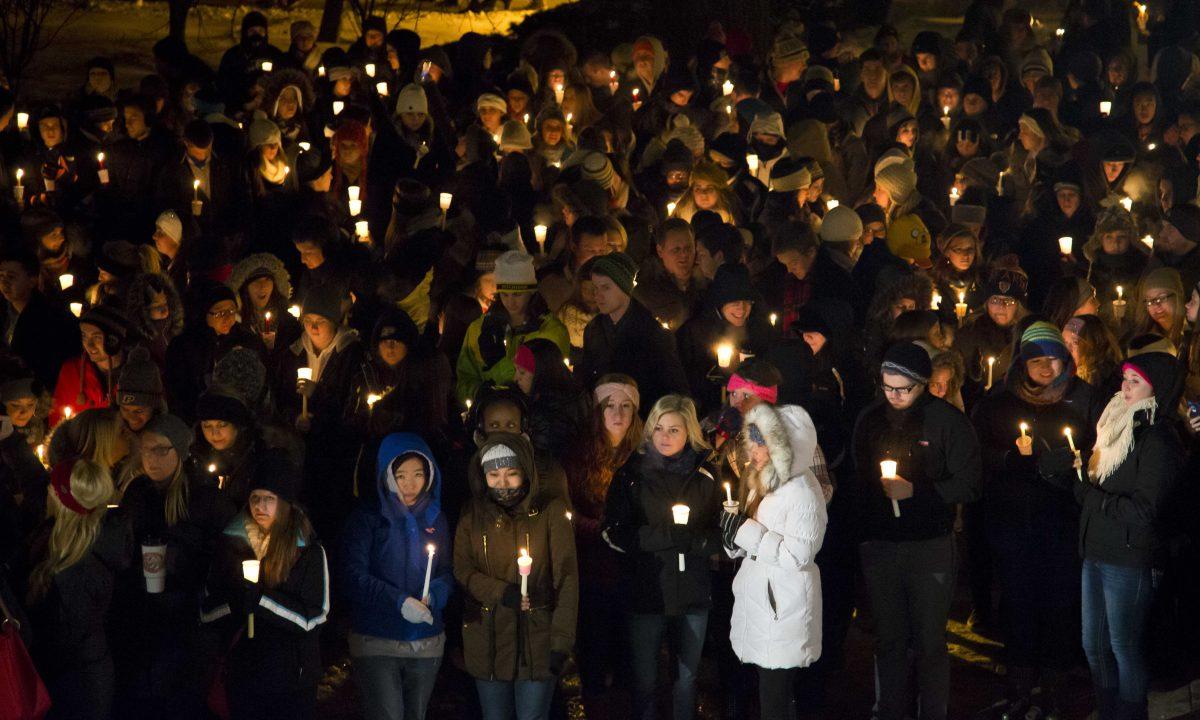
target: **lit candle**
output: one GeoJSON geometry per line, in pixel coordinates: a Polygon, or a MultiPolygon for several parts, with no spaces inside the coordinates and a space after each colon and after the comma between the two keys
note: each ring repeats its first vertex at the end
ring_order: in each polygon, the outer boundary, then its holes
{"type": "Polygon", "coordinates": [[[1150,151],[1154,151],[1156,148],[1156,143],[1152,142],[1147,145],[1147,150],[1150,151]]]}
{"type": "Polygon", "coordinates": [[[553,89],[555,97],[556,103],[561,106],[563,101],[565,89],[564,84],[560,82],[555,84],[553,89]]]}
{"type": "Polygon", "coordinates": [[[1020,433],[1022,438],[1027,438],[1027,433],[1029,428],[1028,424],[1024,422],[1020,422],[1019,427],[1020,433]]]}
{"type": "Polygon", "coordinates": [[[1061,27],[1060,27],[1056,29],[1055,33],[1056,37],[1060,38],[1064,36],[1065,34],[1065,29],[1061,27]]]}
{"type": "Polygon", "coordinates": [[[325,66],[321,65],[317,68],[318,72],[318,76],[320,77],[324,77],[326,73],[325,70],[325,66]]]}
{"type": "Polygon", "coordinates": [[[470,410],[472,406],[472,399],[468,397],[465,401],[465,406],[468,412],[470,410]]]}
{"type": "Polygon", "coordinates": [[[271,332],[271,325],[272,315],[271,311],[266,311],[264,315],[264,332],[271,332]]]}
{"type": "MultiPolygon", "coordinates": [[[[674,525],[687,525],[690,514],[690,507],[683,504],[676,504],[671,507],[674,525]]],[[[678,568],[680,572],[685,571],[685,553],[678,553],[678,568]]]]}
{"type": "Polygon", "coordinates": [[[952,207],[956,205],[960,198],[960,193],[957,186],[952,186],[949,193],[949,202],[952,207]]]}
{"type": "Polygon", "coordinates": [[[840,202],[836,199],[831,199],[826,202],[826,207],[827,211],[831,210],[839,206],[840,202]]]}
{"type": "Polygon", "coordinates": [[[46,447],[44,443],[36,446],[35,451],[38,459],[44,466],[46,463],[46,447]]]}
{"type": "MultiPolygon", "coordinates": [[[[880,461],[881,475],[882,480],[894,480],[897,476],[897,461],[891,460],[880,461]]],[[[899,518],[901,515],[898,500],[891,499],[892,508],[894,517],[899,518]]]]}
{"type": "Polygon", "coordinates": [[[950,106],[946,105],[947,106],[943,106],[943,116],[941,117],[941,121],[945,129],[949,129],[951,124],[950,111],[950,106]]]}
{"type": "MultiPolygon", "coordinates": [[[[243,580],[253,584],[257,584],[259,580],[260,566],[260,561],[256,559],[242,561],[243,580]]],[[[247,625],[247,637],[251,639],[254,637],[254,615],[251,611],[248,616],[247,625]]]]}
{"type": "Polygon", "coordinates": [[[440,209],[444,212],[448,211],[451,205],[453,198],[452,193],[442,192],[439,196],[439,201],[440,209]]]}
{"type": "Polygon", "coordinates": [[[301,314],[301,307],[298,305],[293,305],[288,308],[288,313],[292,315],[294,318],[299,319],[301,314]]]}
{"type": "Polygon", "coordinates": [[[1019,424],[1020,435],[1016,442],[1020,455],[1025,456],[1032,456],[1032,438],[1027,435],[1029,427],[1027,423],[1022,421],[1019,424]]]}
{"type": "Polygon", "coordinates": [[[1155,241],[1154,237],[1148,234],[1141,238],[1141,242],[1147,246],[1152,253],[1153,253],[1155,241]]]}
{"type": "Polygon", "coordinates": [[[935,311],[940,309],[940,305],[942,300],[942,296],[937,291],[933,291],[931,298],[930,309],[935,311]]]}
{"type": "MultiPolygon", "coordinates": [[[[298,382],[303,381],[311,382],[313,377],[313,370],[308,367],[297,368],[297,374],[298,382]]],[[[301,417],[308,418],[308,395],[301,393],[302,407],[301,417]]]]}
{"type": "Polygon", "coordinates": [[[672,201],[666,204],[666,210],[668,217],[673,216],[676,206],[677,208],[677,203],[672,201]]]}
{"type": "Polygon", "coordinates": [[[569,131],[573,122],[573,113],[569,112],[566,115],[565,120],[569,131]]]}
{"type": "Polygon", "coordinates": [[[29,113],[25,112],[18,112],[16,116],[17,120],[17,127],[19,131],[24,131],[27,129],[29,120],[29,113]]]}
{"type": "MultiPolygon", "coordinates": [[[[1078,460],[1081,456],[1074,443],[1072,430],[1069,426],[1065,426],[1063,432],[1067,439],[1070,449],[1078,460]]],[[[1076,469],[1078,479],[1082,482],[1082,467],[1076,469]]]]}
{"type": "Polygon", "coordinates": [[[297,368],[297,374],[298,380],[311,381],[313,377],[313,372],[312,368],[306,367],[297,368]]]}
{"type": "Polygon", "coordinates": [[[961,327],[968,311],[968,306],[965,302],[965,290],[958,290],[958,301],[955,305],[955,313],[959,326],[961,327]]]}
{"type": "Polygon", "coordinates": [[[990,390],[993,384],[993,371],[996,360],[995,356],[987,356],[987,382],[985,386],[985,390],[990,390]]]}
{"type": "Polygon", "coordinates": [[[431,577],[434,558],[436,550],[435,545],[431,543],[426,546],[427,558],[427,564],[421,598],[422,602],[428,603],[431,577]]]}
{"type": "Polygon", "coordinates": [[[356,236],[359,238],[360,242],[369,242],[369,223],[365,220],[355,221],[355,228],[356,236]]]}
{"type": "Polygon", "coordinates": [[[731,483],[726,482],[724,484],[723,483],[727,498],[726,503],[733,503],[732,496],[731,487],[731,483]]]}
{"type": "Polygon", "coordinates": [[[199,199],[198,191],[201,184],[201,182],[198,178],[193,180],[193,191],[194,189],[193,199],[191,203],[192,208],[192,213],[194,216],[198,216],[202,213],[203,201],[199,199]]]}
{"type": "Polygon", "coordinates": [[[83,309],[83,304],[79,302],[74,302],[69,304],[70,311],[76,318],[80,317],[83,309]]]}
{"type": "Polygon", "coordinates": [[[362,206],[362,201],[353,199],[348,201],[348,209],[351,216],[356,217],[361,214],[362,206]]]}
{"type": "Polygon", "coordinates": [[[776,326],[778,318],[778,314],[773,312],[769,316],[769,322],[772,327],[776,326]]]}
{"type": "Polygon", "coordinates": [[[347,187],[347,194],[349,200],[360,200],[360,196],[361,190],[359,186],[355,185],[351,185],[347,187]]]}
{"type": "Polygon", "coordinates": [[[1008,171],[1006,170],[1001,170],[998,177],[997,186],[996,190],[998,195],[1003,196],[1004,194],[1004,178],[1008,171]]]}
{"type": "Polygon", "coordinates": [[[1065,256],[1070,256],[1072,252],[1073,238],[1069,236],[1062,236],[1058,241],[1061,254],[1065,256]]]}
{"type": "Polygon", "coordinates": [[[719,367],[724,368],[729,368],[731,364],[734,351],[734,346],[728,342],[722,342],[715,347],[719,367]]]}
{"type": "Polygon", "coordinates": [[[1128,197],[1124,197],[1119,200],[1120,205],[1124,208],[1126,212],[1131,212],[1132,208],[1133,202],[1132,198],[1128,197]]]}
{"type": "Polygon", "coordinates": [[[1112,301],[1114,318],[1119,321],[1124,319],[1126,309],[1126,302],[1123,298],[1123,287],[1119,285],[1116,286],[1117,298],[1112,301]]]}
{"type": "Polygon", "coordinates": [[[667,321],[661,321],[660,323],[664,330],[670,330],[670,323],[667,321]]]}
{"type": "Polygon", "coordinates": [[[74,283],[74,275],[67,273],[59,275],[58,279],[61,290],[65,291],[72,287],[74,283]]]}
{"type": "Polygon", "coordinates": [[[531,573],[532,560],[526,548],[520,548],[517,561],[519,574],[521,578],[521,594],[523,598],[528,598],[528,580],[531,573]]]}
{"type": "Polygon", "coordinates": [[[311,144],[306,141],[302,141],[298,143],[299,148],[304,152],[308,152],[311,148],[311,144]]]}
{"type": "Polygon", "coordinates": [[[18,168],[15,175],[16,179],[16,183],[13,189],[15,201],[19,205],[23,203],[23,199],[24,189],[22,184],[22,180],[24,175],[24,169],[18,168]]]}
{"type": "Polygon", "coordinates": [[[71,418],[73,414],[73,408],[69,405],[63,407],[63,419],[66,420],[71,418]]]}
{"type": "Polygon", "coordinates": [[[734,84],[731,80],[727,80],[723,82],[722,86],[723,96],[729,96],[733,94],[734,88],[734,84]]]}
{"type": "Polygon", "coordinates": [[[98,165],[97,169],[98,179],[102,185],[106,185],[110,182],[109,172],[104,163],[106,153],[100,152],[97,155],[97,161],[98,165]]]}
{"type": "Polygon", "coordinates": [[[364,67],[366,73],[368,77],[375,77],[376,68],[374,63],[367,63],[364,67]]]}
{"type": "Polygon", "coordinates": [[[388,89],[388,85],[386,81],[381,81],[375,84],[375,88],[378,94],[382,97],[387,97],[389,93],[388,89]]]}
{"type": "Polygon", "coordinates": [[[366,402],[369,408],[373,408],[374,404],[376,404],[381,398],[380,394],[373,393],[369,393],[366,398],[366,402]]]}
{"type": "Polygon", "coordinates": [[[758,155],[751,153],[746,158],[747,166],[751,175],[757,175],[760,161],[758,155]]]}
{"type": "Polygon", "coordinates": [[[541,254],[545,254],[545,244],[548,230],[547,226],[539,224],[534,227],[535,238],[538,245],[540,255],[541,254]]]}
{"type": "Polygon", "coordinates": [[[268,60],[263,60],[261,64],[262,71],[268,73],[273,70],[273,63],[268,60]]]}
{"type": "Polygon", "coordinates": [[[1112,101],[1100,101],[1099,106],[1099,110],[1102,117],[1108,117],[1111,111],[1112,105],[1112,101]]]}
{"type": "Polygon", "coordinates": [[[343,110],[345,105],[344,101],[333,101],[332,106],[332,111],[335,116],[340,114],[343,110]]]}

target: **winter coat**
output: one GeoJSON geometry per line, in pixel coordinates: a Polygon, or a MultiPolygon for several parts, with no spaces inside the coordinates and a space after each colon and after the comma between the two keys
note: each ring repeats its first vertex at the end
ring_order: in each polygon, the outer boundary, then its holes
{"type": "Polygon", "coordinates": [[[467,474],[473,497],[463,509],[454,540],[454,576],[464,591],[463,641],[467,673],[480,680],[551,680],[551,653],[569,653],[574,644],[579,596],[579,580],[573,532],[565,503],[557,498],[548,498],[534,464],[532,447],[522,435],[496,432],[485,441],[472,460],[467,474]],[[524,499],[509,511],[489,499],[479,457],[500,443],[514,450],[530,491],[524,499]],[[517,560],[520,547],[526,549],[533,562],[528,582],[531,610],[526,613],[500,603],[508,587],[520,583],[517,560]]]}
{"type": "Polygon", "coordinates": [[[859,414],[852,441],[853,473],[841,487],[850,496],[860,540],[915,541],[944,537],[952,531],[955,514],[954,504],[977,500],[980,492],[980,447],[973,428],[961,411],[926,391],[905,411],[896,411],[881,397],[859,414]],[[885,459],[897,460],[897,474],[914,485],[913,497],[899,501],[901,517],[894,517],[890,499],[885,495],[881,481],[880,462],[885,459]]]}
{"type": "Polygon", "coordinates": [[[201,605],[201,621],[220,630],[226,646],[236,633],[241,632],[229,650],[226,667],[229,693],[235,692],[234,686],[268,688],[275,694],[300,693],[318,677],[321,669],[317,629],[327,621],[330,605],[328,565],[324,548],[315,538],[297,540],[301,550],[286,579],[275,588],[268,588],[261,580],[251,591],[243,581],[242,561],[256,558],[247,536],[246,524],[255,522],[245,513],[239,513],[221,535],[213,562],[210,568],[201,605]],[[255,636],[250,640],[243,631],[250,613],[255,615],[255,636]]]}
{"type": "Polygon", "coordinates": [[[110,407],[120,366],[112,374],[100,370],[84,353],[62,364],[55,387],[49,422],[52,428],[64,419],[64,408],[70,407],[74,416],[86,409],[110,407]]]}
{"type": "Polygon", "coordinates": [[[641,614],[675,615],[706,610],[712,605],[709,560],[720,548],[719,514],[721,510],[721,493],[713,470],[703,455],[688,446],[677,456],[665,459],[648,443],[633,454],[614,476],[607,499],[602,535],[613,548],[624,554],[621,564],[623,587],[638,589],[630,597],[630,611],[641,614]],[[687,526],[675,526],[671,508],[676,504],[688,505],[690,511],[687,526]],[[679,570],[679,554],[685,555],[684,570],[679,570]]]}
{"type": "MultiPolygon", "coordinates": [[[[1175,406],[1163,401],[1156,410],[1152,404],[1144,402],[1127,420],[1132,426],[1122,437],[1128,444],[1100,448],[1100,458],[1106,453],[1126,453],[1120,463],[1107,477],[1097,482],[1095,468],[1090,468],[1090,481],[1072,483],[1076,498],[1082,507],[1079,523],[1079,550],[1084,559],[1131,567],[1147,567],[1155,564],[1162,549],[1164,536],[1160,523],[1173,490],[1181,479],[1185,454],[1183,445],[1168,408],[1175,406]]],[[[1107,414],[1125,404],[1122,396],[1118,394],[1111,399],[1097,427],[1097,434],[1102,435],[1107,414]]]]}
{"type": "Polygon", "coordinates": [[[562,392],[548,393],[542,392],[530,402],[529,419],[529,437],[536,451],[543,453],[553,458],[560,458],[591,420],[591,410],[590,395],[577,389],[567,389],[562,392]]]}
{"type": "Polygon", "coordinates": [[[489,381],[497,385],[512,384],[515,370],[513,362],[520,345],[531,339],[542,338],[553,341],[565,357],[569,356],[570,350],[569,338],[565,327],[555,316],[548,312],[521,328],[513,328],[500,304],[497,300],[490,311],[471,323],[467,330],[456,364],[457,385],[456,392],[460,402],[473,397],[480,386],[489,381]],[[490,365],[484,360],[479,344],[484,323],[502,323],[504,327],[505,355],[490,365]]]}
{"type": "Polygon", "coordinates": [[[44,387],[52,388],[62,364],[80,352],[80,338],[77,320],[63,307],[51,304],[41,292],[34,289],[25,307],[18,316],[8,343],[9,349],[22,360],[44,387]]]}
{"type": "MultiPolygon", "coordinates": [[[[744,558],[733,583],[734,605],[731,620],[730,638],[734,652],[742,662],[768,669],[806,667],[820,658],[822,643],[821,577],[814,558],[821,547],[827,522],[826,500],[810,466],[817,442],[815,426],[803,410],[795,405],[777,409],[764,403],[748,412],[744,424],[758,426],[770,452],[770,464],[759,472],[766,491],[752,516],[743,523],[735,537],[736,551],[727,550],[731,557],[744,558]]],[[[752,496],[747,498],[747,505],[757,499],[752,496]]]]}
{"type": "Polygon", "coordinates": [[[697,270],[692,276],[686,289],[680,289],[673,277],[668,274],[658,256],[652,256],[642,267],[638,274],[638,281],[632,296],[643,304],[660,323],[667,323],[671,329],[679,328],[690,317],[693,307],[699,303],[704,287],[707,283],[697,270]]]}
{"type": "Polygon", "coordinates": [[[265,349],[259,337],[239,323],[235,324],[227,335],[217,335],[206,323],[198,322],[170,342],[167,351],[164,380],[168,393],[169,405],[178,416],[186,420],[193,420],[197,401],[206,387],[211,384],[211,376],[217,361],[235,347],[244,347],[257,353],[261,362],[265,357],[265,349]]]}
{"type": "MultiPolygon", "coordinates": [[[[129,565],[133,550],[127,517],[119,512],[106,512],[91,549],[80,561],[55,575],[46,594],[27,609],[34,628],[36,641],[30,651],[43,678],[50,680],[68,672],[103,662],[111,655],[105,623],[110,610],[117,575],[129,565]]],[[[35,550],[30,565],[30,570],[43,558],[37,555],[39,548],[43,554],[54,522],[48,519],[36,534],[32,546],[35,550]]]]}
{"type": "Polygon", "coordinates": [[[628,309],[616,325],[608,315],[600,314],[593,318],[585,327],[583,351],[575,371],[576,376],[585,387],[592,387],[601,376],[608,373],[623,373],[632,377],[637,383],[641,396],[640,406],[643,416],[663,395],[688,392],[688,383],[677,352],[674,339],[637,300],[631,300],[628,309]]]}
{"type": "Polygon", "coordinates": [[[723,342],[732,343],[736,353],[759,354],[770,344],[771,328],[764,312],[757,308],[747,317],[745,325],[737,327],[725,320],[719,308],[710,301],[677,331],[675,337],[680,358],[690,386],[690,396],[696,401],[699,415],[704,416],[721,407],[721,391],[727,381],[722,373],[709,376],[718,365],[716,347],[723,342]]]}
{"type": "MultiPolygon", "coordinates": [[[[359,400],[359,388],[362,383],[362,368],[365,349],[357,332],[341,327],[333,341],[334,347],[316,383],[316,388],[308,402],[308,410],[312,419],[312,431],[340,432],[345,430],[341,423],[353,416],[359,400]]],[[[274,394],[278,408],[290,416],[298,415],[301,410],[301,398],[296,390],[297,368],[310,366],[304,344],[307,335],[302,335],[283,355],[274,378],[275,383],[274,394]]]]}
{"type": "Polygon", "coordinates": [[[430,448],[419,436],[409,433],[394,433],[384,438],[378,449],[376,467],[378,504],[361,504],[351,516],[342,535],[342,573],[351,605],[353,632],[374,637],[405,641],[436,637],[444,632],[442,613],[453,590],[451,540],[448,524],[441,510],[442,474],[430,448]],[[395,458],[413,451],[424,458],[430,469],[427,487],[415,506],[408,508],[399,500],[389,467],[395,458]],[[432,624],[412,623],[402,617],[401,608],[408,597],[421,599],[428,560],[427,548],[431,544],[435,550],[429,588],[429,608],[433,616],[432,624]]]}

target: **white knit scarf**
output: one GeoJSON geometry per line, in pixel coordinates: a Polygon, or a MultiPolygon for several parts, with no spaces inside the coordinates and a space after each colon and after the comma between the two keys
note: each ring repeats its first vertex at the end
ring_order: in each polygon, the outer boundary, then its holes
{"type": "Polygon", "coordinates": [[[270,536],[263,533],[258,524],[251,518],[246,518],[244,521],[248,541],[257,559],[261,561],[265,556],[269,546],[270,536]]]}
{"type": "Polygon", "coordinates": [[[1133,447],[1134,415],[1141,410],[1147,410],[1152,424],[1157,406],[1156,399],[1152,396],[1130,405],[1126,403],[1121,394],[1117,392],[1107,405],[1097,425],[1097,437],[1093,452],[1094,457],[1091,475],[1097,484],[1102,484],[1124,461],[1133,447]]]}

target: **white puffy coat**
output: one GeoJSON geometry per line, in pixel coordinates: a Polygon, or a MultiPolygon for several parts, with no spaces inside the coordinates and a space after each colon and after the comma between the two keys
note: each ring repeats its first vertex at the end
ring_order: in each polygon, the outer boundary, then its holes
{"type": "Polygon", "coordinates": [[[816,444],[816,430],[808,414],[796,405],[774,408],[764,403],[750,410],[743,426],[757,425],[770,450],[771,462],[761,471],[760,480],[767,490],[753,516],[745,521],[734,538],[738,549],[730,555],[744,558],[733,583],[734,605],[731,621],[731,644],[740,661],[769,669],[807,667],[819,658],[822,650],[822,611],[820,574],[814,560],[821,546],[827,522],[825,498],[810,466],[816,444]]]}

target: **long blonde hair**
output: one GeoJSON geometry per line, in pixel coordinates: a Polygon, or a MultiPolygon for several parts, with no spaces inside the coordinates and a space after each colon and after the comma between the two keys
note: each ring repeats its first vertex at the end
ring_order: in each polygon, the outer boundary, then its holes
{"type": "Polygon", "coordinates": [[[52,487],[48,488],[48,516],[54,519],[46,554],[30,575],[28,598],[31,603],[44,597],[56,575],[81,561],[90,550],[97,536],[107,510],[107,504],[113,496],[113,483],[108,469],[99,463],[83,458],[74,463],[70,476],[70,494],[79,504],[91,511],[86,514],[81,514],[65,506],[52,487]]]}
{"type": "Polygon", "coordinates": [[[654,429],[664,414],[674,413],[679,414],[683,419],[688,438],[688,442],[692,449],[698,452],[705,452],[711,448],[704,436],[700,426],[694,401],[690,398],[677,394],[665,395],[657,401],[651,410],[645,424],[643,434],[643,442],[639,452],[644,452],[646,447],[652,445],[654,429]]]}
{"type": "Polygon", "coordinates": [[[78,423],[80,441],[77,455],[103,465],[109,473],[115,488],[113,495],[115,502],[119,502],[129,484],[141,468],[127,461],[130,456],[129,440],[123,436],[123,424],[117,411],[110,409],[86,410],[78,415],[74,422],[78,423]]]}

